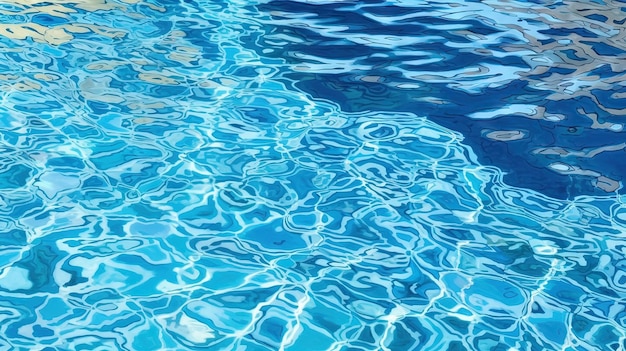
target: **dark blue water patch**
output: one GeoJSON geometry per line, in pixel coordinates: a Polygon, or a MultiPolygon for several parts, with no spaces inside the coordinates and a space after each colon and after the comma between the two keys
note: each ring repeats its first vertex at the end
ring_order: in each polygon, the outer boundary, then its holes
{"type": "Polygon", "coordinates": [[[6,231],[0,235],[0,245],[3,249],[7,249],[13,247],[21,249],[28,244],[26,234],[23,230],[19,229],[13,229],[6,231]]]}
{"type": "Polygon", "coordinates": [[[602,326],[594,333],[593,338],[597,346],[598,345],[607,345],[608,348],[615,351],[623,349],[626,344],[626,342],[621,339],[620,336],[622,334],[621,330],[611,326],[602,326]]]}
{"type": "MultiPolygon", "coordinates": [[[[307,50],[310,54],[323,59],[339,59],[352,57],[367,56],[371,55],[376,52],[367,46],[358,46],[349,44],[345,44],[342,42],[338,42],[334,43],[328,43],[321,45],[317,45],[313,48],[307,50]]],[[[296,46],[295,50],[300,51],[296,46]]]]}
{"type": "Polygon", "coordinates": [[[620,55],[626,53],[626,51],[616,47],[608,44],[604,42],[581,41],[579,43],[590,45],[595,52],[599,55],[606,56],[613,56],[620,55]]]}
{"type": "MultiPolygon", "coordinates": [[[[626,110],[626,98],[615,98],[614,94],[620,93],[622,94],[626,94],[626,87],[621,87],[621,89],[607,90],[595,89],[590,92],[598,99],[598,100],[603,107],[614,109],[626,110]]],[[[595,111],[602,113],[600,119],[603,121],[609,121],[617,123],[625,123],[623,115],[616,115],[609,113],[601,109],[599,109],[595,111]]]]}
{"type": "Polygon", "coordinates": [[[541,45],[545,45],[556,42],[556,40],[552,38],[547,38],[549,39],[539,39],[538,41],[541,45]]]}
{"type": "Polygon", "coordinates": [[[373,338],[371,327],[367,326],[363,328],[363,329],[359,335],[358,338],[359,341],[362,341],[368,344],[374,343],[375,341],[374,336],[373,338]]]}
{"type": "Polygon", "coordinates": [[[451,243],[456,244],[461,241],[465,241],[467,240],[472,241],[476,241],[476,236],[473,232],[469,230],[449,228],[442,228],[441,231],[445,235],[444,240],[448,240],[451,243]]]}
{"type": "MultiPolygon", "coordinates": [[[[38,213],[42,211],[44,207],[44,204],[40,197],[34,197],[26,201],[22,201],[15,203],[10,203],[10,210],[5,210],[7,215],[8,216],[14,218],[23,218],[27,216],[32,213],[38,213]]],[[[0,199],[2,198],[2,194],[0,191],[0,199]]]]}
{"type": "Polygon", "coordinates": [[[450,341],[446,350],[449,351],[467,351],[467,349],[462,342],[457,340],[452,340],[454,341],[450,341]]]}
{"type": "Polygon", "coordinates": [[[33,327],[33,336],[36,337],[49,337],[54,335],[54,331],[50,329],[37,324],[36,323],[33,327]]]}
{"type": "MultiPolygon", "coordinates": [[[[553,147],[586,152],[612,143],[617,145],[625,141],[622,134],[592,127],[593,120],[585,114],[596,113],[599,122],[619,123],[618,118],[605,111],[591,98],[583,97],[568,101],[545,100],[551,92],[534,90],[524,80],[514,80],[500,87],[486,87],[474,94],[452,88],[446,83],[420,81],[421,88],[412,90],[396,88],[387,82],[401,83],[412,82],[397,70],[442,72],[487,64],[528,69],[526,62],[516,54],[502,57],[478,55],[471,52],[447,46],[445,42],[464,42],[465,38],[461,39],[447,31],[436,31],[427,25],[462,23],[475,33],[489,34],[497,31],[478,21],[456,21],[427,17],[407,19],[406,26],[383,26],[372,18],[364,17],[364,13],[376,14],[377,6],[362,8],[354,13],[346,14],[342,4],[295,4],[285,1],[274,1],[259,6],[260,10],[316,14],[315,21],[347,24],[346,32],[360,33],[367,30],[407,37],[425,32],[445,39],[400,47],[405,51],[425,51],[439,54],[440,61],[416,65],[409,62],[429,58],[423,55],[397,57],[392,50],[373,46],[359,45],[325,36],[323,31],[316,31],[294,26],[267,26],[267,33],[280,33],[300,38],[302,42],[276,45],[261,36],[252,37],[245,43],[255,49],[270,47],[276,49],[268,55],[295,63],[305,62],[296,53],[318,57],[321,61],[328,58],[351,61],[355,64],[372,67],[368,70],[336,74],[317,74],[305,71],[285,72],[285,82],[316,97],[336,102],[347,112],[377,111],[410,112],[427,117],[439,124],[462,133],[465,137],[464,142],[472,147],[481,163],[495,165],[503,170],[505,183],[533,189],[556,198],[570,198],[581,194],[606,195],[604,191],[595,187],[593,176],[561,174],[550,169],[549,164],[556,162],[568,162],[582,169],[588,169],[617,181],[625,179],[623,158],[619,152],[604,152],[592,157],[566,157],[537,153],[537,149],[553,147]],[[546,108],[547,113],[565,115],[566,119],[558,123],[534,119],[524,115],[514,114],[488,120],[468,119],[473,113],[499,109],[509,104],[535,104],[546,108]],[[485,135],[488,130],[522,131],[526,136],[520,140],[506,142],[489,139],[485,135]],[[436,104],[416,99],[424,94],[442,98],[450,103],[436,104]],[[379,83],[365,82],[359,79],[360,75],[381,76],[379,83]],[[614,157],[617,162],[606,162],[614,157]]],[[[599,101],[617,109],[624,109],[625,102],[611,97],[616,91],[593,91],[599,101]]],[[[538,80],[557,74],[565,75],[573,73],[571,68],[553,67],[547,72],[530,78],[538,80]]],[[[607,64],[590,72],[606,78],[616,75],[607,64]]],[[[549,33],[553,36],[575,34],[585,37],[592,34],[582,29],[549,33]]],[[[617,53],[602,43],[588,42],[597,51],[607,55],[617,53]]],[[[499,51],[503,42],[520,44],[519,39],[509,37],[498,43],[488,45],[490,49],[499,51]]],[[[572,60],[585,61],[573,50],[563,51],[572,60]]],[[[341,148],[330,155],[323,151],[319,156],[341,157],[341,148]]],[[[394,15],[393,8],[384,8],[383,12],[390,17],[394,15]]],[[[399,9],[398,15],[405,13],[405,9],[399,9]]],[[[315,138],[310,142],[323,143],[315,138]]]]}
{"type": "Polygon", "coordinates": [[[538,32],[549,36],[558,37],[562,36],[563,37],[567,37],[572,34],[575,34],[585,38],[594,38],[598,36],[590,31],[584,28],[549,28],[551,29],[539,30],[538,32]]]}
{"type": "MultiPolygon", "coordinates": [[[[508,330],[515,325],[519,321],[513,318],[493,317],[487,316],[481,316],[481,321],[484,322],[494,328],[500,330],[508,330]]],[[[494,312],[499,313],[503,313],[506,311],[499,310],[494,310],[494,312]]],[[[510,350],[507,347],[506,351],[510,350]]]]}
{"type": "MultiPolygon", "coordinates": [[[[396,25],[385,25],[377,23],[376,25],[362,25],[355,28],[351,28],[343,32],[348,33],[376,35],[400,35],[404,34],[426,36],[437,35],[441,34],[439,30],[429,28],[432,23],[426,19],[426,23],[422,24],[416,24],[405,21],[407,23],[396,25]]],[[[454,42],[470,42],[470,40],[463,36],[451,34],[448,35],[455,38],[454,42]]],[[[487,32],[484,28],[472,28],[473,32],[480,34],[487,32]]],[[[400,23],[404,21],[399,21],[400,23]]]]}
{"type": "Polygon", "coordinates": [[[587,296],[585,291],[579,287],[570,283],[566,283],[562,281],[552,280],[546,285],[546,291],[551,296],[558,298],[559,302],[563,304],[563,307],[570,309],[573,313],[577,309],[582,300],[587,296]]]}
{"type": "MultiPolygon", "coordinates": [[[[579,158],[575,160],[582,169],[597,169],[597,167],[605,165],[602,169],[602,175],[611,179],[623,181],[625,176],[626,164],[625,150],[618,150],[616,151],[606,151],[591,157],[579,158]]],[[[574,157],[567,159],[573,161],[574,157]]]]}
{"type": "Polygon", "coordinates": [[[578,264],[568,271],[566,277],[573,281],[577,282],[580,286],[591,291],[613,298],[618,298],[618,293],[605,283],[612,279],[598,270],[598,266],[599,258],[594,257],[591,255],[583,255],[586,263],[584,266],[578,264]]]}
{"type": "Polygon", "coordinates": [[[564,53],[566,56],[568,58],[575,61],[583,61],[587,60],[578,56],[576,50],[572,49],[568,49],[566,50],[561,50],[560,52],[564,53]]]}
{"type": "Polygon", "coordinates": [[[453,330],[463,335],[465,335],[469,334],[469,330],[470,322],[459,319],[455,317],[449,316],[450,317],[446,317],[442,318],[442,322],[446,324],[448,326],[453,330]]]}
{"type": "Polygon", "coordinates": [[[441,7],[438,6],[427,6],[429,7],[419,6],[403,7],[392,5],[388,5],[386,6],[374,6],[368,7],[362,10],[375,15],[383,17],[388,16],[403,16],[415,13],[421,10],[429,11],[433,11],[441,7]]]}
{"type": "MultiPolygon", "coordinates": [[[[414,346],[413,350],[419,350],[427,345],[431,342],[436,343],[436,340],[431,339],[440,337],[436,335],[432,332],[432,327],[428,326],[426,328],[422,323],[423,319],[419,317],[407,317],[402,319],[402,326],[412,335],[415,340],[414,346]]],[[[398,350],[405,350],[402,347],[398,350]]]]}
{"type": "Polygon", "coordinates": [[[609,19],[605,16],[600,14],[591,14],[584,17],[598,21],[603,22],[607,22],[608,20],[609,19]]]}
{"type": "Polygon", "coordinates": [[[297,1],[281,0],[275,0],[270,3],[258,5],[258,9],[263,12],[276,11],[280,11],[288,13],[314,13],[319,15],[322,13],[336,12],[337,9],[345,8],[345,4],[339,3],[330,3],[322,4],[306,3],[297,1]]]}
{"type": "Polygon", "coordinates": [[[257,77],[259,74],[254,66],[243,66],[245,67],[238,66],[234,66],[233,68],[227,71],[228,74],[233,76],[240,77],[245,77],[250,78],[257,77]]]}
{"type": "Polygon", "coordinates": [[[619,72],[616,72],[612,69],[610,64],[604,64],[595,68],[589,72],[589,76],[598,75],[602,78],[613,77],[623,73],[619,72]]]}
{"type": "Polygon", "coordinates": [[[540,74],[534,75],[530,75],[529,78],[532,79],[538,79],[550,77],[551,75],[556,74],[566,75],[575,72],[575,69],[570,68],[558,67],[551,67],[550,69],[540,74]]]}
{"type": "Polygon", "coordinates": [[[15,189],[23,187],[27,183],[31,177],[34,171],[31,167],[23,164],[15,164],[0,170],[0,189],[15,189]]]}
{"type": "Polygon", "coordinates": [[[32,16],[31,21],[34,23],[39,24],[45,26],[53,26],[69,22],[66,18],[55,16],[49,14],[45,14],[41,13],[43,14],[39,14],[32,16]]]}
{"type": "Polygon", "coordinates": [[[243,115],[243,119],[248,122],[255,124],[259,124],[263,125],[270,124],[274,124],[278,122],[278,118],[275,113],[274,113],[267,108],[263,107],[248,106],[238,108],[238,111],[243,115]]]}
{"type": "Polygon", "coordinates": [[[279,345],[282,341],[285,333],[287,329],[286,321],[280,318],[275,317],[271,317],[263,320],[260,324],[258,331],[261,334],[265,337],[270,339],[274,345],[279,345]]]}
{"type": "MultiPolygon", "coordinates": [[[[368,110],[397,110],[408,109],[410,105],[424,114],[434,111],[438,106],[418,101],[411,101],[411,92],[407,90],[398,90],[388,89],[384,84],[364,83],[355,79],[350,74],[339,74],[335,75],[327,74],[317,74],[296,73],[287,75],[288,81],[295,81],[294,85],[301,90],[311,93],[314,97],[334,101],[340,105],[345,112],[354,112],[368,110]],[[373,94],[369,93],[369,88],[373,86],[382,87],[384,91],[373,94]],[[374,97],[374,99],[361,99],[365,94],[374,97]]],[[[441,89],[444,85],[434,85],[430,88],[436,91],[441,89]]],[[[391,65],[393,63],[389,62],[387,64],[391,65]]]]}
{"type": "MultiPolygon", "coordinates": [[[[199,26],[195,23],[191,22],[189,26],[178,27],[179,29],[184,31],[186,40],[188,41],[196,47],[202,49],[202,57],[209,60],[215,60],[220,58],[220,49],[217,43],[211,39],[214,34],[214,28],[194,28],[199,26]]],[[[203,20],[204,23],[207,20],[203,20]]],[[[218,28],[218,25],[214,26],[218,28]]]]}
{"type": "Polygon", "coordinates": [[[357,57],[366,57],[375,53],[376,51],[369,47],[350,44],[342,41],[338,41],[334,42],[328,42],[321,44],[315,45],[309,48],[307,43],[300,44],[293,47],[294,52],[306,52],[317,57],[325,59],[341,59],[357,57]]]}

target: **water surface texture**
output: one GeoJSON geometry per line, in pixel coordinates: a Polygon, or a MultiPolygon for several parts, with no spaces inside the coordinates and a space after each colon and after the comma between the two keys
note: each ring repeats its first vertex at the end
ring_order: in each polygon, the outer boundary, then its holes
{"type": "Polygon", "coordinates": [[[505,172],[505,183],[533,189],[553,197],[565,199],[584,194],[599,195],[616,192],[626,173],[626,139],[623,132],[626,113],[626,45],[625,38],[626,4],[618,1],[428,1],[286,1],[278,0],[259,5],[261,10],[271,15],[272,19],[264,23],[265,33],[253,33],[257,44],[267,56],[285,58],[295,67],[285,76],[303,91],[338,103],[343,111],[385,110],[410,112],[426,116],[439,124],[462,133],[483,164],[496,165],[505,172]]]}
{"type": "Polygon", "coordinates": [[[463,350],[626,350],[626,197],[621,196],[624,165],[623,110],[623,10],[619,2],[548,2],[210,1],[0,0],[0,341],[0,350],[246,350],[250,351],[463,350]]]}

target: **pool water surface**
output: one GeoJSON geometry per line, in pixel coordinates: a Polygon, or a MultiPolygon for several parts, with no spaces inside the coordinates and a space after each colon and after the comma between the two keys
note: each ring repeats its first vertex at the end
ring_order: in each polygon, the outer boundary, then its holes
{"type": "Polygon", "coordinates": [[[625,174],[626,49],[624,25],[626,4],[619,1],[501,1],[147,0],[0,0],[0,350],[200,350],[295,351],[626,350],[626,199],[622,184],[625,174]]]}

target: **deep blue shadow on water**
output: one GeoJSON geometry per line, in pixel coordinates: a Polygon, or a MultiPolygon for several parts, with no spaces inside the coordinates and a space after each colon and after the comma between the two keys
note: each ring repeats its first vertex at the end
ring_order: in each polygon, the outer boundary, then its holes
{"type": "MultiPolygon", "coordinates": [[[[522,57],[510,55],[502,57],[479,54],[471,50],[459,49],[446,43],[467,43],[467,38],[435,27],[445,25],[459,25],[474,33],[485,35],[497,33],[497,29],[475,20],[454,20],[426,16],[402,21],[402,25],[384,25],[372,19],[372,15],[401,16],[420,9],[416,7],[371,6],[355,11],[348,11],[345,4],[312,4],[287,1],[273,1],[258,7],[263,12],[306,14],[317,23],[340,23],[344,33],[350,32],[405,37],[431,35],[434,40],[401,46],[393,50],[373,45],[363,45],[331,36],[312,27],[277,24],[264,27],[267,34],[280,34],[300,39],[276,44],[263,36],[243,38],[245,42],[257,50],[272,48],[273,52],[264,51],[263,56],[281,58],[293,64],[317,64],[326,60],[344,61],[346,66],[369,67],[336,73],[318,72],[311,70],[285,71],[286,84],[291,84],[315,97],[336,102],[345,112],[381,111],[408,112],[427,117],[439,124],[463,134],[465,143],[472,147],[481,163],[498,167],[505,173],[504,181],[510,185],[533,189],[551,197],[563,199],[581,195],[607,195],[607,190],[596,186],[596,177],[603,176],[615,181],[623,181],[626,164],[623,150],[609,150],[586,157],[593,149],[608,145],[617,145],[626,141],[623,133],[592,127],[592,120],[583,113],[596,113],[599,122],[620,123],[618,117],[611,115],[588,97],[558,101],[546,99],[553,91],[532,89],[526,80],[516,79],[497,87],[483,87],[476,94],[454,88],[449,82],[421,81],[415,89],[398,88],[403,83],[415,83],[400,72],[446,72],[463,70],[476,65],[499,66],[512,70],[529,68],[522,57]],[[512,104],[543,106],[549,114],[566,116],[562,121],[550,121],[514,113],[487,119],[470,118],[474,113],[500,109],[512,104]],[[485,136],[491,131],[518,131],[525,136],[517,140],[500,141],[485,136]],[[548,166],[558,163],[571,165],[581,171],[557,173],[548,166]],[[539,152],[546,149],[565,150],[569,153],[539,152]],[[375,82],[363,80],[363,76],[380,77],[375,82]],[[438,98],[446,103],[422,98],[426,96],[438,98]],[[438,60],[426,61],[436,55],[438,60]]],[[[624,102],[610,97],[616,90],[594,92],[598,101],[612,108],[624,108],[624,102]]],[[[568,69],[555,66],[543,75],[571,73],[568,69]]],[[[488,44],[485,49],[501,52],[498,44],[488,44]]],[[[595,42],[594,47],[609,53],[608,49],[595,42]]],[[[599,76],[609,68],[597,67],[599,76]]],[[[515,38],[503,37],[505,41],[515,42],[515,38]]],[[[542,74],[531,78],[541,80],[542,74]]],[[[580,35],[591,35],[584,30],[580,35]]]]}

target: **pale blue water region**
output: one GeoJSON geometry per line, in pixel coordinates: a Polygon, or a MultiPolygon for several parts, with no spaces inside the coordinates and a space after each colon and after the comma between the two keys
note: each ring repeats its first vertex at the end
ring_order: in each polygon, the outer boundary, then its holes
{"type": "Polygon", "coordinates": [[[623,183],[626,166],[624,130],[626,3],[615,1],[284,1],[0,0],[0,350],[286,350],[290,351],[523,350],[626,350],[626,209],[623,183]]]}

